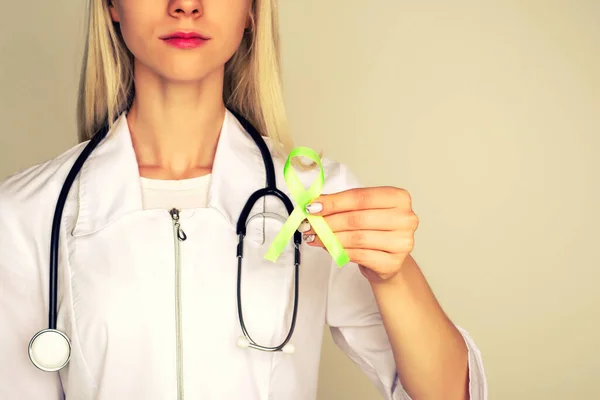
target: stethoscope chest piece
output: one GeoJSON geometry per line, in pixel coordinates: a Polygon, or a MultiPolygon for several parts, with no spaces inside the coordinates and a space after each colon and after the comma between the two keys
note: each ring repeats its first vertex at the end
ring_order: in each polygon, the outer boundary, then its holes
{"type": "Polygon", "coordinates": [[[54,329],[44,329],[35,334],[30,341],[28,351],[30,359],[35,366],[41,370],[48,372],[54,372],[59,370],[66,366],[69,361],[71,353],[71,344],[69,338],[63,333],[54,329]]]}

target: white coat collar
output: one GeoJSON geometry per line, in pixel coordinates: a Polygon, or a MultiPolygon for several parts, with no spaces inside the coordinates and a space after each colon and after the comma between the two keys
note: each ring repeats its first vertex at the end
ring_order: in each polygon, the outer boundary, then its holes
{"type": "MultiPolygon", "coordinates": [[[[139,172],[125,112],[118,119],[114,127],[92,153],[84,164],[80,173],[78,197],[79,210],[73,231],[73,236],[80,236],[96,232],[125,215],[143,209],[139,172]]],[[[251,193],[265,185],[266,177],[264,166],[260,151],[233,114],[227,110],[218,142],[212,172],[208,196],[208,205],[221,213],[229,223],[234,226],[245,203],[251,193]]]]}

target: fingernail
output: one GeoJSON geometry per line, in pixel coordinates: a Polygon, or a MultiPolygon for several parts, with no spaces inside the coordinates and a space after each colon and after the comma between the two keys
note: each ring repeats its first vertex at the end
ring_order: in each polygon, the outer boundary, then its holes
{"type": "Polygon", "coordinates": [[[321,212],[323,209],[323,204],[321,203],[312,203],[306,206],[306,211],[311,214],[315,214],[321,212]]]}
{"type": "Polygon", "coordinates": [[[298,229],[299,232],[303,233],[308,231],[312,228],[311,227],[310,223],[306,220],[304,220],[300,225],[298,229]]]}
{"type": "Polygon", "coordinates": [[[316,235],[314,234],[309,234],[307,235],[303,235],[303,238],[305,242],[310,243],[314,241],[316,237],[316,235]]]}

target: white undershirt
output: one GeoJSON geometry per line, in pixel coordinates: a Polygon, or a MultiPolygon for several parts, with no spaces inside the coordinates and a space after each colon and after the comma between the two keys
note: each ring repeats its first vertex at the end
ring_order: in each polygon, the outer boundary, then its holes
{"type": "Polygon", "coordinates": [[[195,178],[180,180],[164,180],[152,179],[141,177],[142,199],[144,209],[168,209],[176,208],[181,209],[204,208],[207,206],[209,183],[210,185],[211,173],[203,176],[195,178]]]}

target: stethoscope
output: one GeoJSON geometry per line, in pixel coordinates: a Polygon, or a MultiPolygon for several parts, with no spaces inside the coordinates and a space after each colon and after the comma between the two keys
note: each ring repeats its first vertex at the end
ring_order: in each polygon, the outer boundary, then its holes
{"type": "MultiPolygon", "coordinates": [[[[76,160],[66,178],[58,198],[52,223],[50,246],[49,291],[49,321],[48,328],[37,332],[29,342],[28,350],[29,358],[34,365],[41,370],[51,372],[59,371],[67,365],[71,356],[71,341],[65,333],[56,329],[57,321],[58,263],[60,225],[64,207],[70,190],[83,165],[93,151],[108,134],[109,128],[106,124],[90,140],[76,160]]],[[[238,238],[238,242],[236,255],[238,260],[237,283],[237,307],[240,326],[243,334],[237,341],[237,346],[241,348],[251,348],[268,352],[274,352],[281,351],[289,354],[295,351],[294,346],[289,343],[295,327],[297,314],[299,291],[299,273],[301,234],[297,229],[293,236],[294,254],[294,300],[291,321],[287,336],[279,345],[272,347],[260,345],[252,339],[244,322],[242,307],[241,281],[244,240],[248,223],[254,218],[262,215],[280,217],[279,215],[265,212],[256,214],[248,219],[250,212],[258,200],[265,196],[273,196],[283,201],[289,216],[293,211],[293,204],[287,195],[277,188],[273,160],[270,152],[264,140],[256,129],[244,118],[233,110],[229,110],[238,120],[256,144],[261,153],[266,173],[266,186],[254,192],[248,199],[240,214],[237,224],[236,231],[238,238]]]]}

